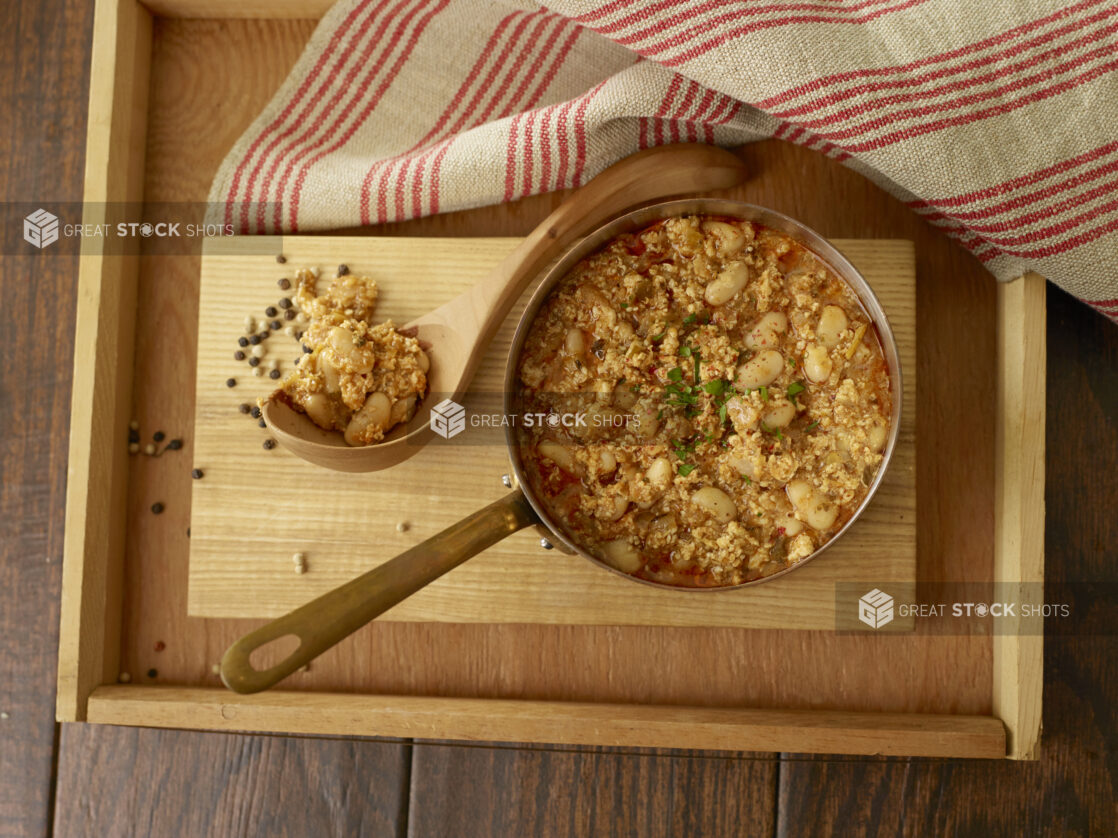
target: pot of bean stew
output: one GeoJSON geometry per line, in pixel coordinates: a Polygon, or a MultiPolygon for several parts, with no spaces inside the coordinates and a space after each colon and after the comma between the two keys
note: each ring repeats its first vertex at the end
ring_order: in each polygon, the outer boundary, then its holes
{"type": "Polygon", "coordinates": [[[504,383],[505,438],[510,460],[510,494],[384,564],[242,638],[227,651],[220,668],[226,685],[242,693],[268,688],[418,589],[510,534],[534,525],[544,545],[580,555],[610,572],[641,583],[690,591],[721,591],[772,581],[818,557],[853,525],[880,486],[898,438],[903,375],[892,330],[877,297],[858,271],[825,239],[790,217],[754,205],[715,199],[689,199],[656,204],[620,216],[574,245],[542,279],[528,302],[511,345],[504,383]],[[299,638],[299,648],[262,670],[249,665],[249,654],[289,634],[299,638]]]}

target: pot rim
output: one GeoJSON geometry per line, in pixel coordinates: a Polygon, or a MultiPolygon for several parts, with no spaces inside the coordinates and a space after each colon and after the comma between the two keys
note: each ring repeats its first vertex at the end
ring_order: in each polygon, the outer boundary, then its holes
{"type": "Polygon", "coordinates": [[[512,414],[517,364],[531,324],[551,291],[579,261],[593,253],[617,236],[674,216],[697,214],[726,216],[762,224],[792,237],[818,257],[851,288],[876,329],[888,369],[892,402],[891,427],[882,462],[866,495],[854,513],[833,537],[805,558],[772,574],[732,585],[718,586],[681,586],[637,577],[619,570],[577,544],[551,516],[526,479],[512,423],[505,425],[505,440],[515,480],[543,525],[566,550],[622,577],[661,589],[701,592],[736,590],[774,580],[801,568],[825,552],[844,535],[861,516],[876,494],[887,472],[899,438],[903,397],[903,375],[896,340],[887,315],[872,288],[859,271],[825,238],[804,224],[779,212],[750,203],[716,198],[685,198],[651,204],[618,216],[572,244],[554,265],[545,272],[523,311],[511,344],[506,362],[503,398],[503,409],[506,416],[512,414]]]}

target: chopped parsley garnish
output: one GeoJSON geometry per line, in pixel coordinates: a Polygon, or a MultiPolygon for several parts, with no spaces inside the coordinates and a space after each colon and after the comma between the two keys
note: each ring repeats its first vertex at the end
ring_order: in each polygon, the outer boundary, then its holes
{"type": "Polygon", "coordinates": [[[672,441],[673,447],[673,451],[681,461],[685,461],[690,454],[694,453],[698,442],[697,438],[686,443],[682,440],[676,441],[672,441]]]}
{"type": "Polygon", "coordinates": [[[619,302],[619,307],[624,310],[628,308],[629,304],[629,303],[625,302],[621,302],[620,304],[619,302]]]}
{"type": "Polygon", "coordinates": [[[652,342],[658,342],[664,339],[666,332],[661,332],[661,333],[650,338],[652,342]]]}
{"type": "Polygon", "coordinates": [[[760,429],[765,433],[773,435],[779,440],[783,440],[783,435],[779,427],[774,428],[768,426],[765,422],[761,421],[759,424],[760,429]]]}
{"type": "Polygon", "coordinates": [[[767,386],[760,386],[759,389],[760,396],[763,401],[767,402],[769,398],[768,390],[767,386]]]}
{"type": "Polygon", "coordinates": [[[820,421],[816,420],[811,423],[811,424],[807,426],[806,431],[810,431],[817,427],[820,421]]]}
{"type": "Polygon", "coordinates": [[[788,386],[786,393],[789,399],[794,403],[796,403],[796,399],[798,395],[806,390],[806,388],[802,382],[797,381],[788,386]]]}
{"type": "Polygon", "coordinates": [[[690,474],[697,466],[693,464],[681,464],[678,468],[678,474],[681,476],[686,476],[690,474]]]}
{"type": "Polygon", "coordinates": [[[692,354],[692,350],[690,346],[684,345],[679,349],[678,354],[681,357],[690,357],[692,354]]]}
{"type": "Polygon", "coordinates": [[[722,394],[726,386],[727,382],[721,379],[717,379],[706,383],[702,385],[703,389],[709,394],[713,396],[718,396],[722,394]]]}
{"type": "Polygon", "coordinates": [[[667,376],[671,381],[678,382],[682,382],[683,378],[683,373],[681,367],[675,367],[667,372],[667,376]]]}
{"type": "Polygon", "coordinates": [[[697,313],[691,313],[685,317],[683,321],[683,325],[690,325],[696,322],[698,317],[697,313]]]}
{"type": "Polygon", "coordinates": [[[753,483],[752,482],[751,478],[747,475],[742,475],[743,479],[747,485],[751,485],[753,483]]]}

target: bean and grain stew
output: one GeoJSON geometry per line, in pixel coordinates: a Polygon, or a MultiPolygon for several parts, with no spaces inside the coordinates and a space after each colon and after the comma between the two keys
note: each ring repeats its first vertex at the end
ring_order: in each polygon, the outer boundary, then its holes
{"type": "Polygon", "coordinates": [[[304,354],[275,396],[307,415],[320,428],[342,432],[348,445],[359,446],[380,442],[392,428],[411,419],[426,391],[429,359],[415,337],[401,334],[390,321],[377,324],[372,322],[379,290],[374,279],[343,272],[326,282],[313,270],[297,271],[295,303],[311,322],[300,338],[304,354]]]}
{"type": "Polygon", "coordinates": [[[891,422],[890,380],[875,328],[850,288],[810,251],[789,236],[755,223],[724,217],[689,216],[669,219],[617,238],[578,264],[550,293],[530,327],[518,365],[518,415],[536,420],[517,422],[517,442],[532,488],[570,539],[623,572],[664,584],[713,587],[737,584],[777,572],[806,558],[836,534],[862,502],[883,459],[891,422]]]}

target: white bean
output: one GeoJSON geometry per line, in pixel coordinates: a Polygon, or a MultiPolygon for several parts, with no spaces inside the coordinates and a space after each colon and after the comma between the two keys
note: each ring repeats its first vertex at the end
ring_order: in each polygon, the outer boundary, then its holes
{"type": "Polygon", "coordinates": [[[609,499],[602,509],[598,517],[602,518],[609,521],[616,521],[624,515],[628,508],[630,500],[625,494],[618,494],[609,499]]]}
{"type": "Polygon", "coordinates": [[[795,417],[796,413],[796,407],[788,401],[782,404],[777,404],[765,413],[762,420],[767,427],[772,428],[779,428],[787,426],[795,417]]]}
{"type": "Polygon", "coordinates": [[[887,439],[887,430],[885,426],[881,424],[876,424],[868,431],[868,443],[871,449],[875,451],[881,451],[885,446],[887,439]]]}
{"type": "Polygon", "coordinates": [[[630,426],[638,436],[646,439],[651,437],[659,430],[660,422],[657,415],[659,410],[650,407],[646,407],[639,411],[636,415],[636,422],[630,426]]]}
{"type": "Polygon", "coordinates": [[[602,449],[599,454],[599,460],[601,471],[605,474],[610,474],[616,469],[618,464],[615,456],[609,449],[602,449]]]}
{"type": "Polygon", "coordinates": [[[761,386],[766,386],[776,379],[783,369],[784,360],[781,354],[774,350],[765,350],[760,352],[740,367],[737,373],[737,385],[743,389],[755,389],[761,386]]]}
{"type": "Polygon", "coordinates": [[[337,351],[339,355],[347,355],[353,352],[355,347],[353,341],[351,333],[346,329],[340,326],[333,327],[328,335],[328,340],[332,347],[337,351]]]}
{"type": "Polygon", "coordinates": [[[550,440],[543,440],[538,445],[537,450],[540,456],[550,461],[560,468],[570,473],[574,473],[575,467],[573,456],[569,450],[560,443],[550,440]]]}
{"type": "Polygon", "coordinates": [[[819,531],[825,531],[832,526],[837,517],[838,508],[814,490],[810,484],[802,480],[790,481],[786,488],[786,493],[801,518],[810,526],[819,531]]]}
{"type": "Polygon", "coordinates": [[[816,332],[819,339],[823,346],[830,348],[838,344],[842,334],[847,329],[848,319],[843,309],[834,305],[828,305],[823,310],[820,316],[816,332]]]}
{"type": "Polygon", "coordinates": [[[571,328],[566,332],[565,343],[567,353],[573,356],[581,356],[584,352],[586,347],[584,334],[581,329],[575,328],[571,328]]]}
{"type": "Polygon", "coordinates": [[[414,415],[417,398],[413,393],[401,399],[396,400],[392,405],[391,410],[389,426],[394,426],[403,422],[409,421],[414,415]]]}
{"type": "Polygon", "coordinates": [[[745,244],[745,236],[741,228],[725,222],[715,221],[708,221],[703,223],[702,227],[704,231],[718,239],[721,255],[733,255],[739,252],[745,244]]]}
{"type": "Polygon", "coordinates": [[[745,287],[748,281],[748,269],[743,263],[735,262],[729,265],[711,282],[705,287],[704,296],[707,303],[713,306],[719,306],[729,301],[745,287]]]}
{"type": "Polygon", "coordinates": [[[776,523],[785,530],[785,534],[789,537],[794,537],[803,531],[803,523],[796,518],[792,513],[787,513],[777,518],[776,523]]]}
{"type": "Polygon", "coordinates": [[[810,504],[802,510],[806,523],[817,531],[826,531],[832,526],[837,517],[838,510],[836,506],[813,494],[810,504]]]}
{"type": "Polygon", "coordinates": [[[813,344],[805,351],[804,370],[809,380],[815,383],[821,383],[827,381],[831,374],[833,365],[825,347],[813,344]]]}
{"type": "Polygon", "coordinates": [[[722,490],[712,486],[708,486],[700,489],[691,496],[691,502],[708,512],[717,520],[722,523],[728,523],[737,517],[737,509],[732,499],[722,490]]]}
{"type": "Polygon", "coordinates": [[[666,456],[662,456],[655,459],[650,465],[646,471],[646,476],[651,483],[658,487],[664,487],[672,480],[672,469],[670,460],[666,456]]]}
{"type": "Polygon", "coordinates": [[[786,487],[786,493],[791,503],[798,508],[812,493],[812,487],[807,481],[801,480],[792,480],[786,487]]]}
{"type": "Polygon", "coordinates": [[[753,327],[745,337],[745,343],[748,348],[755,349],[775,346],[779,338],[778,336],[786,331],[788,326],[788,317],[781,312],[769,312],[762,317],[753,327]]]}
{"type": "Polygon", "coordinates": [[[314,393],[308,397],[303,406],[307,414],[317,426],[329,429],[333,427],[329,399],[324,393],[314,393]]]}
{"type": "Polygon", "coordinates": [[[637,549],[625,539],[619,539],[602,544],[603,559],[611,566],[625,573],[632,573],[640,569],[643,563],[641,556],[637,549]]]}
{"type": "Polygon", "coordinates": [[[370,429],[383,429],[387,427],[391,416],[391,403],[387,395],[379,391],[368,396],[363,406],[353,414],[345,430],[345,440],[351,445],[358,445],[363,444],[363,438],[370,429]]]}
{"type": "Polygon", "coordinates": [[[741,475],[752,479],[756,476],[755,467],[751,459],[742,455],[737,456],[731,455],[726,458],[726,463],[736,470],[741,475]]]}
{"type": "Polygon", "coordinates": [[[340,390],[340,383],[339,370],[333,364],[326,360],[325,356],[320,356],[318,364],[318,368],[323,376],[326,391],[329,393],[338,393],[340,390]]]}

